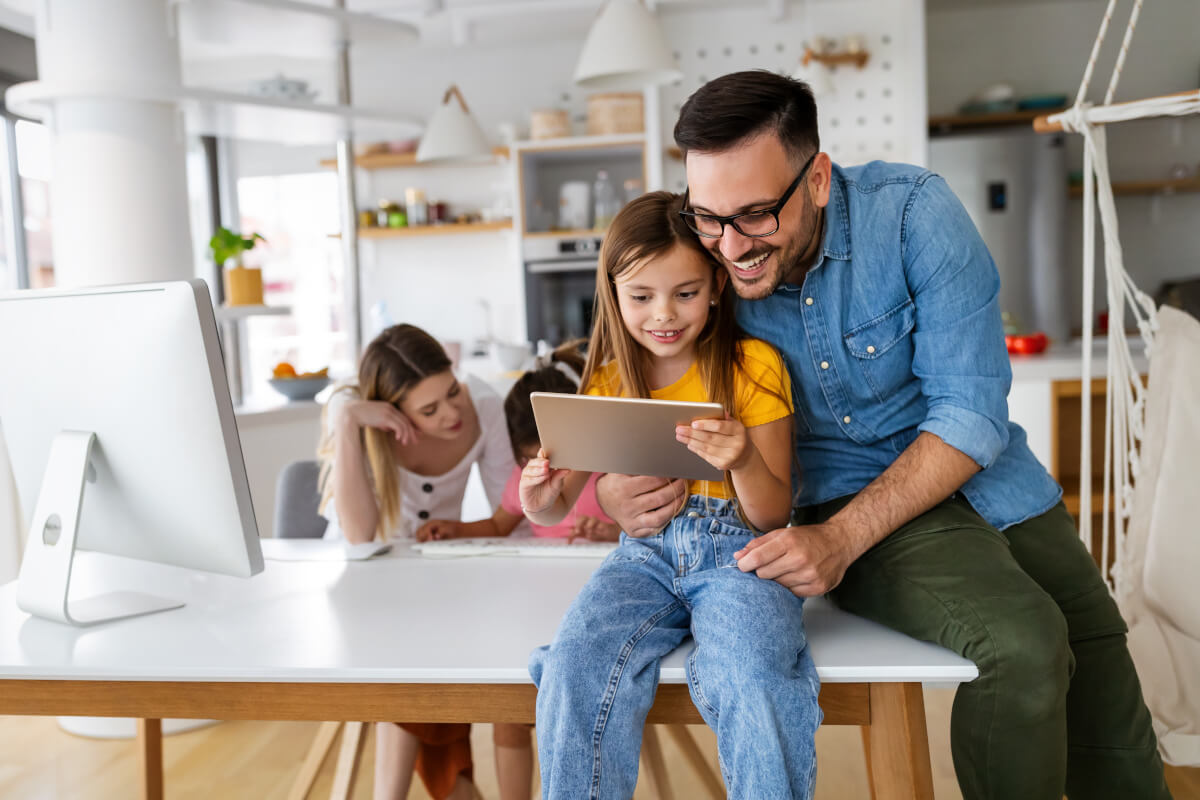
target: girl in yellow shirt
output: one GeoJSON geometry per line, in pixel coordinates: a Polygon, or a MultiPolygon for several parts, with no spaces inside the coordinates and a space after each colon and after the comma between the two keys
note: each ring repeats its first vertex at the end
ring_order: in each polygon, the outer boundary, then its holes
{"type": "MultiPolygon", "coordinates": [[[[537,687],[537,732],[544,798],[629,798],[634,792],[642,728],[657,688],[660,659],[691,634],[695,643],[687,664],[692,699],[716,735],[729,797],[811,798],[815,778],[813,737],[821,716],[817,703],[818,681],[803,634],[802,600],[778,583],[738,570],[734,556],[760,531],[786,526],[791,509],[792,411],[788,375],[777,352],[763,341],[745,338],[736,326],[726,271],[712,260],[680,217],[681,196],[657,191],[629,203],[606,233],[597,273],[596,320],[582,383],[589,394],[719,402],[727,411],[725,420],[699,420],[676,429],[676,438],[726,474],[724,484],[693,482],[675,517],[657,534],[636,539],[622,532],[620,546],[596,571],[565,616],[552,644],[533,652],[530,669],[537,687]]],[[[571,509],[590,473],[551,469],[544,450],[522,472],[520,498],[525,515],[538,524],[555,525],[571,509]]]]}

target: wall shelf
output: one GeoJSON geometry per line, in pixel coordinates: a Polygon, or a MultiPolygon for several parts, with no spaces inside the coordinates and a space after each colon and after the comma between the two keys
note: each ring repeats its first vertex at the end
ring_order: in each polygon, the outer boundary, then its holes
{"type": "MultiPolygon", "coordinates": [[[[437,225],[411,226],[396,228],[359,228],[358,235],[360,239],[375,239],[404,238],[428,236],[455,235],[488,232],[508,231],[513,227],[511,219],[502,221],[467,223],[452,223],[437,225]]],[[[331,238],[340,238],[342,234],[330,234],[331,238]]]]}
{"type": "Polygon", "coordinates": [[[216,319],[221,322],[234,321],[256,316],[285,316],[291,313],[291,308],[287,306],[267,305],[222,305],[214,309],[216,319]]]}
{"type": "Polygon", "coordinates": [[[15,85],[6,92],[5,98],[9,111],[40,120],[46,119],[59,101],[88,100],[144,101],[176,104],[185,113],[187,131],[199,135],[269,141],[293,145],[335,142],[351,131],[355,138],[380,140],[411,137],[423,132],[423,123],[407,115],[383,110],[337,105],[282,100],[192,87],[147,84],[131,85],[80,80],[55,82],[35,81],[15,85]]]}
{"type": "MultiPolygon", "coordinates": [[[[494,147],[492,153],[492,159],[488,160],[448,162],[447,161],[417,162],[415,152],[401,153],[376,153],[356,156],[354,166],[368,170],[399,168],[421,168],[455,166],[491,166],[509,157],[509,147],[494,147]]],[[[337,165],[336,159],[324,159],[319,162],[322,167],[335,169],[337,165]]]]}
{"type": "Polygon", "coordinates": [[[806,47],[800,62],[807,67],[811,62],[815,61],[831,68],[841,65],[852,65],[859,69],[864,68],[869,59],[869,53],[863,50],[820,53],[806,47]]]}
{"type": "Polygon", "coordinates": [[[990,113],[939,115],[928,118],[928,131],[931,136],[935,136],[979,130],[996,127],[1028,126],[1039,116],[1057,113],[1065,109],[1032,109],[990,113]]]}
{"type": "MultiPolygon", "coordinates": [[[[1130,195],[1150,195],[1200,192],[1200,177],[1191,178],[1143,181],[1113,182],[1112,187],[1115,196],[1130,195]]],[[[1082,185],[1071,185],[1068,190],[1070,197],[1082,197],[1083,189],[1082,185]]]]}

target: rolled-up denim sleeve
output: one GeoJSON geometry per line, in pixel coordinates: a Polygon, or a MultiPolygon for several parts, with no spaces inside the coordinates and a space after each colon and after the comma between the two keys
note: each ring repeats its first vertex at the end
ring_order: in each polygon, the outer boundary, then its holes
{"type": "Polygon", "coordinates": [[[914,188],[906,210],[902,236],[902,249],[906,278],[916,309],[913,368],[927,402],[927,415],[918,427],[972,458],[982,468],[988,468],[1008,445],[1007,397],[1011,383],[1011,368],[1005,346],[998,298],[1000,283],[995,264],[967,212],[942,178],[931,174],[914,188]]]}

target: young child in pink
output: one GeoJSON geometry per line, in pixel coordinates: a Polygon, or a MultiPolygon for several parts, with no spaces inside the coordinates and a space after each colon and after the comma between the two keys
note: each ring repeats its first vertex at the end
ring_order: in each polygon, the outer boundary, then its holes
{"type": "MultiPolygon", "coordinates": [[[[524,518],[518,494],[521,471],[530,458],[536,457],[540,443],[529,395],[535,391],[576,394],[585,359],[576,341],[563,345],[541,359],[535,369],[524,373],[511,388],[504,401],[504,412],[516,466],[508,478],[500,505],[490,518],[469,522],[453,520],[429,520],[416,531],[417,540],[508,536],[524,518]]],[[[616,542],[619,537],[620,529],[601,509],[596,498],[595,485],[598,475],[593,475],[584,488],[575,506],[563,521],[550,527],[529,523],[533,536],[616,542]]]]}

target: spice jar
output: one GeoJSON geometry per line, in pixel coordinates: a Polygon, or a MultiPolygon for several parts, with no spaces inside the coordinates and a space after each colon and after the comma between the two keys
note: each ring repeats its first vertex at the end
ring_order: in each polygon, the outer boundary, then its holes
{"type": "Polygon", "coordinates": [[[428,218],[430,224],[443,224],[449,221],[448,208],[446,202],[436,202],[428,204],[428,218]]]}
{"type": "Polygon", "coordinates": [[[376,213],[376,227],[385,228],[389,226],[389,209],[393,202],[384,198],[378,201],[378,210],[376,213]]]}
{"type": "Polygon", "coordinates": [[[409,224],[413,226],[429,225],[428,208],[424,191],[418,188],[407,188],[405,194],[406,203],[408,211],[409,224]]]}
{"type": "Polygon", "coordinates": [[[369,228],[376,227],[378,219],[377,212],[369,209],[365,209],[358,212],[358,228],[369,228]]]}

